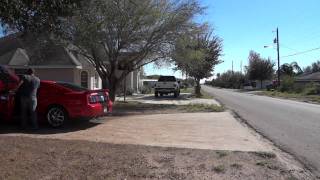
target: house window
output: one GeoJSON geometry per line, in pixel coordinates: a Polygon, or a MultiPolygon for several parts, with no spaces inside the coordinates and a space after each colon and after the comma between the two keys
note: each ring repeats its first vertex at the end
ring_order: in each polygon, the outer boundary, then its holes
{"type": "Polygon", "coordinates": [[[82,71],[81,74],[81,86],[87,88],[88,88],[88,72],[86,71],[82,71]]]}
{"type": "Polygon", "coordinates": [[[99,88],[99,76],[96,72],[95,74],[94,81],[94,86],[95,88],[99,88]]]}

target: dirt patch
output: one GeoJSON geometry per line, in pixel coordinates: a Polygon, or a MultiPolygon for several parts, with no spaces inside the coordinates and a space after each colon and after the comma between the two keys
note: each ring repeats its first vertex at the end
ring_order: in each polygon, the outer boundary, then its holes
{"type": "Polygon", "coordinates": [[[0,179],[226,179],[231,180],[235,179],[249,180],[260,179],[258,180],[269,179],[279,180],[300,179],[292,176],[292,170],[288,169],[280,163],[276,157],[265,158],[255,153],[241,152],[233,152],[229,151],[225,152],[208,150],[168,148],[132,145],[119,145],[81,141],[49,140],[21,137],[14,137],[0,136],[0,179]]]}

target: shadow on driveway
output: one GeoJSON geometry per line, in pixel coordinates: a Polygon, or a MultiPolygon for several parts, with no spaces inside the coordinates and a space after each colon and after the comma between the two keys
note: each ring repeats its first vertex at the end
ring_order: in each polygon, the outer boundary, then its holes
{"type": "Polygon", "coordinates": [[[20,124],[14,123],[0,123],[0,135],[3,134],[14,134],[18,133],[25,134],[37,134],[41,135],[56,134],[73,132],[92,128],[102,123],[99,119],[92,119],[90,120],[83,120],[73,121],[66,124],[62,127],[58,128],[52,128],[45,124],[41,124],[38,126],[40,126],[38,130],[30,130],[32,129],[22,130],[19,125],[20,124]]]}
{"type": "Polygon", "coordinates": [[[179,97],[176,98],[172,95],[163,95],[162,97],[160,96],[156,97],[153,95],[146,95],[141,97],[137,97],[136,99],[143,100],[148,100],[159,101],[176,100],[180,100],[178,101],[185,100],[190,100],[191,97],[192,99],[192,94],[188,93],[181,93],[179,97]]]}

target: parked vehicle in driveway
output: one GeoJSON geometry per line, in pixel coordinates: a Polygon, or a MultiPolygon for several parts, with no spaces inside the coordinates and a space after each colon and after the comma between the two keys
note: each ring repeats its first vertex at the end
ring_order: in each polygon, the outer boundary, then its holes
{"type": "MultiPolygon", "coordinates": [[[[108,90],[89,90],[85,88],[69,83],[65,82],[47,81],[41,81],[40,87],[37,94],[38,100],[37,112],[39,121],[43,121],[46,122],[53,127],[59,127],[63,125],[66,121],[71,120],[82,118],[91,118],[101,116],[107,113],[112,111],[112,102],[109,98],[108,90]]],[[[9,122],[15,120],[18,112],[19,112],[17,104],[18,104],[19,98],[16,97],[16,94],[11,91],[14,87],[13,85],[10,89],[0,89],[0,117],[5,121],[9,122]]],[[[16,85],[19,83],[17,81],[16,85]]]]}
{"type": "Polygon", "coordinates": [[[180,82],[176,80],[177,79],[173,76],[160,76],[158,81],[155,85],[155,89],[154,87],[155,93],[155,97],[161,96],[169,94],[173,94],[175,96],[173,97],[178,97],[180,94],[180,82]]]}

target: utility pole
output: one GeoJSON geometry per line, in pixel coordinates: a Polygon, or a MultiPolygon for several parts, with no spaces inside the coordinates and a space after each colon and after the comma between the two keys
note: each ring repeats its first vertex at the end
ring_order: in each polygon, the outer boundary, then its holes
{"type": "Polygon", "coordinates": [[[240,69],[242,75],[242,59],[240,62],[240,69]]]}
{"type": "Polygon", "coordinates": [[[278,76],[278,84],[280,87],[280,58],[279,43],[279,32],[277,27],[276,33],[277,37],[276,36],[277,49],[277,53],[278,67],[277,78],[278,76]]]}
{"type": "Polygon", "coordinates": [[[233,68],[233,59],[232,62],[232,75],[234,73],[233,68]]]}

